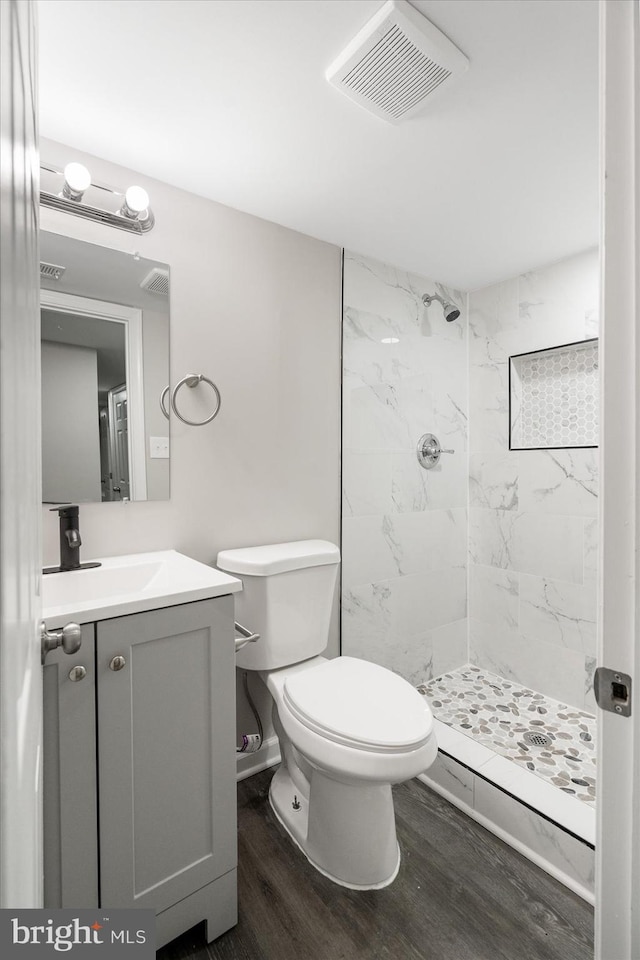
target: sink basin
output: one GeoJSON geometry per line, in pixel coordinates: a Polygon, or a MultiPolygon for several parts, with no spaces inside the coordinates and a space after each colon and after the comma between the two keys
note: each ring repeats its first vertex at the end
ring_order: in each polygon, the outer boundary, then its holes
{"type": "Polygon", "coordinates": [[[42,595],[43,615],[49,629],[61,626],[71,619],[81,623],[210,598],[239,591],[243,588],[240,580],[172,550],[158,552],[103,558],[100,567],[45,575],[42,581],[42,595]]]}

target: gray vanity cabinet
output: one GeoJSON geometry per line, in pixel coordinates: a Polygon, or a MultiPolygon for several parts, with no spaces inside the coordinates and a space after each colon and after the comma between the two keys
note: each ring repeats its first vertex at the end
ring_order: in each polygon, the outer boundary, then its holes
{"type": "MultiPolygon", "coordinates": [[[[100,906],[154,908],[156,913],[158,947],[201,920],[207,920],[207,939],[214,939],[237,922],[236,861],[235,711],[233,597],[227,596],[97,622],[95,626],[95,678],[97,730],[96,772],[98,785],[99,865],[100,906]]],[[[60,729],[60,742],[73,733],[60,729]]],[[[62,851],[71,840],[70,835],[61,844],[62,851]]]]}
{"type": "Polygon", "coordinates": [[[184,900],[197,892],[193,923],[206,918],[215,925],[218,906],[226,912],[236,887],[236,815],[235,748],[233,599],[227,597],[104,621],[97,625],[97,665],[100,807],[100,872],[102,905],[117,907],[153,907],[158,915],[158,933],[166,927],[173,937],[172,912],[184,913],[184,900]],[[196,916],[203,900],[211,902],[207,912],[196,916]]]}

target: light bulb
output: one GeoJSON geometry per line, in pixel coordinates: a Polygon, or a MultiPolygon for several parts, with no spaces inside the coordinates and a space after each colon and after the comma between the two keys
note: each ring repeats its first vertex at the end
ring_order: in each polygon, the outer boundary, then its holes
{"type": "Polygon", "coordinates": [[[130,186],[125,193],[125,203],[123,209],[126,215],[135,217],[147,210],[149,205],[149,195],[144,189],[138,186],[130,186]]]}
{"type": "Polygon", "coordinates": [[[91,175],[88,169],[82,164],[75,162],[71,162],[65,166],[64,173],[65,183],[63,189],[63,195],[69,199],[80,200],[85,192],[91,184],[91,175]]]}

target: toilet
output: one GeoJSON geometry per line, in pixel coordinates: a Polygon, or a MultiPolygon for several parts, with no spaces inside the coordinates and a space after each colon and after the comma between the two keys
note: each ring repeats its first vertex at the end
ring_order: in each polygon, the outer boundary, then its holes
{"type": "Polygon", "coordinates": [[[309,540],[222,551],[217,558],[217,567],[242,578],[243,590],[236,595],[236,618],[261,636],[237,652],[237,666],[258,673],[273,697],[273,722],[280,744],[282,761],[271,782],[269,799],[278,820],[314,867],[335,882],[351,889],[382,889],[396,878],[400,863],[391,786],[414,777],[426,770],[436,757],[437,748],[432,715],[425,699],[408,682],[388,669],[367,661],[346,656],[328,659],[321,655],[326,648],[340,554],[337,546],[325,540],[309,540]]]}

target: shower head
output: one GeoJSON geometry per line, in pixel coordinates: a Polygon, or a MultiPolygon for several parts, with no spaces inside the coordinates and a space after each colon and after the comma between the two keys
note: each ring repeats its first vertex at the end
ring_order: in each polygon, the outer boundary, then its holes
{"type": "Polygon", "coordinates": [[[451,322],[457,319],[460,315],[460,310],[452,304],[446,301],[443,304],[443,309],[446,322],[451,322]]]}
{"type": "Polygon", "coordinates": [[[432,301],[437,300],[442,306],[446,322],[451,322],[457,319],[460,315],[460,310],[455,305],[436,294],[432,295],[425,294],[422,298],[426,306],[430,305],[432,301]]]}

